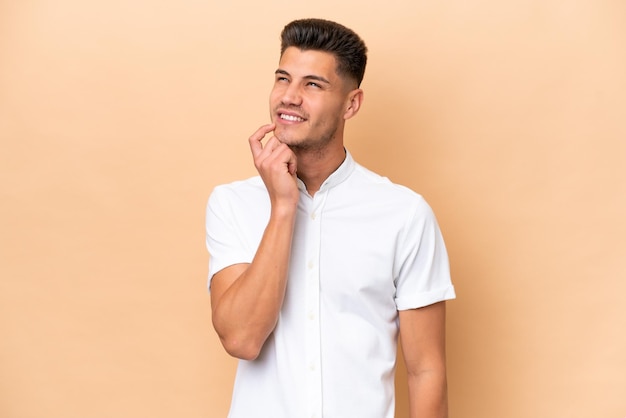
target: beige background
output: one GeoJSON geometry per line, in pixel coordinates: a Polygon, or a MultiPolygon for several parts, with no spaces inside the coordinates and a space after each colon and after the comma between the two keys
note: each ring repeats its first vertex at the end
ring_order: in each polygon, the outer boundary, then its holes
{"type": "MultiPolygon", "coordinates": [[[[449,304],[448,352],[451,418],[625,417],[626,411],[626,4],[622,0],[402,1],[321,0],[317,2],[255,1],[92,0],[0,0],[0,412],[1,418],[225,417],[236,363],[223,352],[211,328],[203,229],[205,202],[214,185],[255,174],[245,139],[268,119],[267,99],[278,57],[278,34],[284,24],[295,18],[316,16],[339,20],[362,34],[370,49],[370,63],[364,84],[367,99],[361,113],[348,126],[348,146],[359,162],[422,193],[435,209],[447,241],[458,298],[449,304]]],[[[407,416],[402,369],[398,373],[398,417],[407,416]]]]}

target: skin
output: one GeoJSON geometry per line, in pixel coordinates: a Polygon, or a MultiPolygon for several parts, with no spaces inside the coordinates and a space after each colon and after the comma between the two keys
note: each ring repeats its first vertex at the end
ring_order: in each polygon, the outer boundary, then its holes
{"type": "Polygon", "coordinates": [[[448,418],[447,387],[445,349],[445,302],[442,301],[422,308],[399,311],[400,331],[400,340],[408,376],[409,404],[410,418],[448,418]]]}
{"type": "MultiPolygon", "coordinates": [[[[296,177],[302,179],[311,197],[317,192],[324,180],[338,168],[345,158],[343,138],[345,122],[358,113],[363,100],[363,94],[354,81],[337,74],[335,57],[328,53],[289,47],[281,57],[269,99],[271,123],[260,127],[248,140],[255,166],[268,191],[271,204],[270,218],[253,261],[249,264],[232,265],[215,274],[211,284],[211,297],[213,325],[226,351],[234,357],[249,360],[257,358],[266,340],[276,325],[285,294],[293,233],[299,194],[296,177]]],[[[428,307],[399,312],[401,341],[409,377],[410,405],[411,417],[445,418],[447,414],[445,354],[445,306],[443,302],[428,307]]]]}

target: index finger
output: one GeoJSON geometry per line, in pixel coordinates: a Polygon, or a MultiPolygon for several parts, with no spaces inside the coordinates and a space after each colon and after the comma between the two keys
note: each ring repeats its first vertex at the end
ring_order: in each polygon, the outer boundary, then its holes
{"type": "Polygon", "coordinates": [[[249,139],[250,148],[254,157],[259,155],[263,149],[261,142],[264,137],[270,132],[272,132],[275,128],[275,124],[271,123],[266,125],[261,126],[249,139]]]}

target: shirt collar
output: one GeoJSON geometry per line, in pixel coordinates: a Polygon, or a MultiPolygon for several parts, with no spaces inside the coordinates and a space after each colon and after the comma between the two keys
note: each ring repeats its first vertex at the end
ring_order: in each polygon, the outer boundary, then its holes
{"type": "MultiPolygon", "coordinates": [[[[332,173],[329,176],[322,184],[319,191],[324,191],[332,188],[336,186],[346,180],[354,170],[356,164],[351,155],[349,151],[345,149],[346,155],[344,160],[340,166],[332,173]]],[[[298,177],[297,182],[298,186],[301,191],[306,191],[306,187],[304,183],[298,177]]]]}

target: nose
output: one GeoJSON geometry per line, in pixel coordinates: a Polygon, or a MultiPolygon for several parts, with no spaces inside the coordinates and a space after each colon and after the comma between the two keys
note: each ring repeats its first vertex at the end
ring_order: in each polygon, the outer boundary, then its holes
{"type": "Polygon", "coordinates": [[[302,103],[302,96],[300,88],[296,83],[289,83],[289,85],[284,89],[283,94],[281,100],[282,104],[286,106],[300,106],[302,103]]]}

